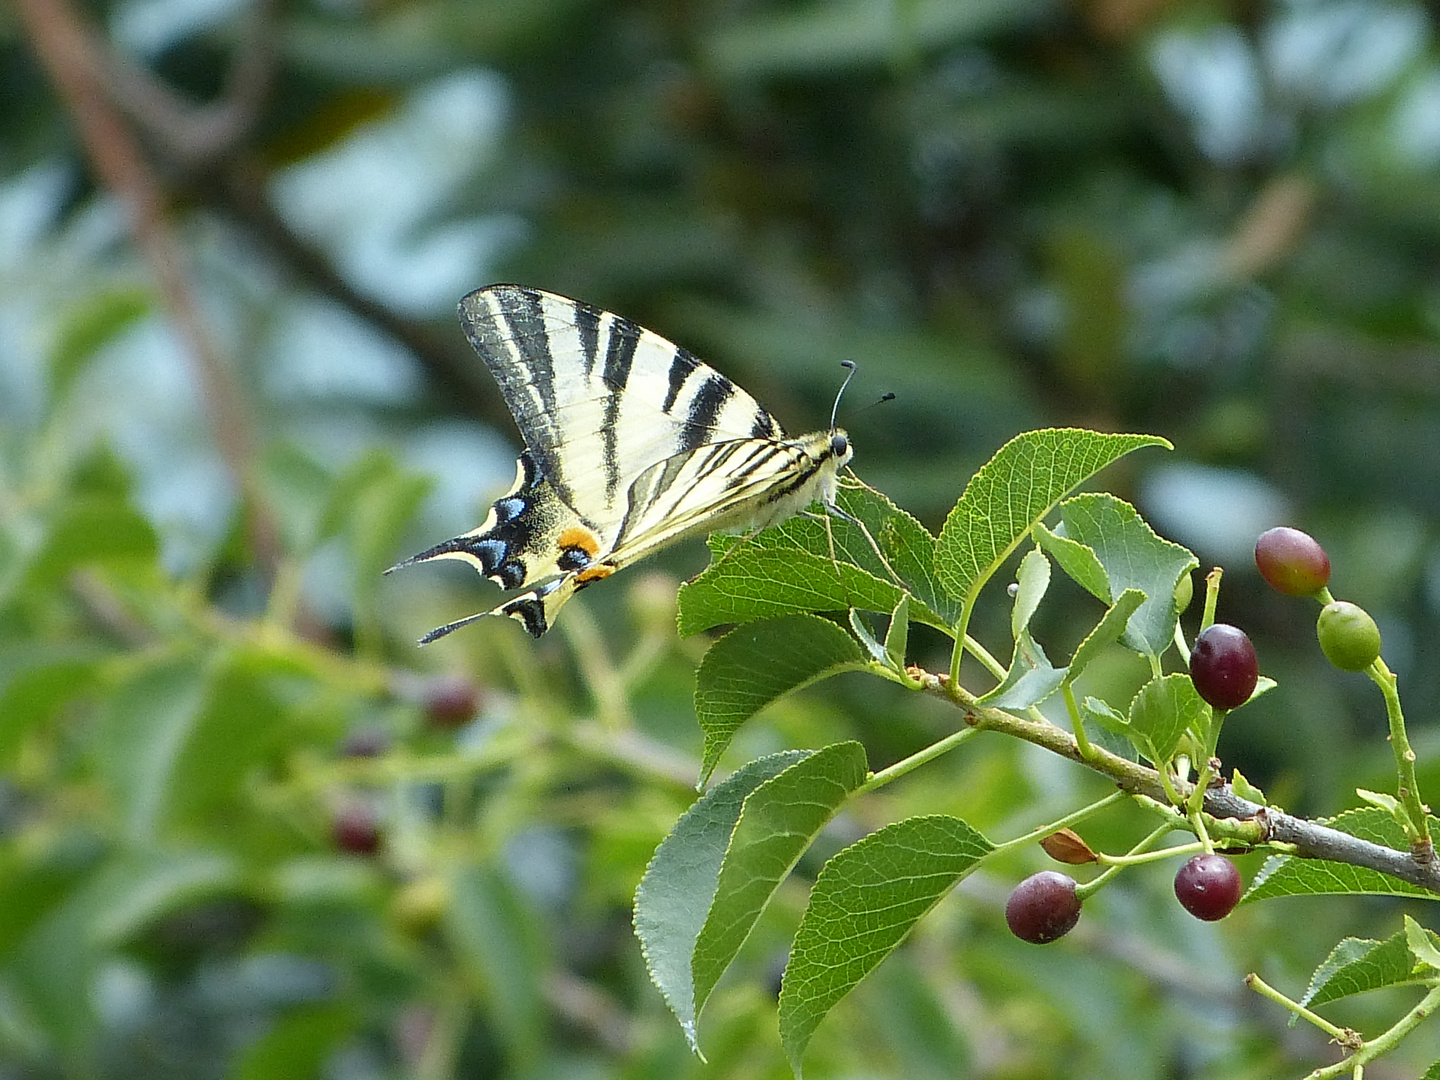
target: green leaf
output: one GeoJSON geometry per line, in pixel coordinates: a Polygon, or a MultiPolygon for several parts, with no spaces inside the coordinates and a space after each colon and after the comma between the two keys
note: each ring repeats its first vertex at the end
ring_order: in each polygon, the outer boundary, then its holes
{"type": "Polygon", "coordinates": [[[839,611],[849,608],[885,612],[891,611],[902,593],[898,586],[880,580],[858,568],[799,550],[767,531],[735,541],[727,537],[711,537],[712,562],[696,579],[681,585],[678,596],[680,634],[688,635],[726,623],[740,623],[787,614],[839,611]]]}
{"type": "Polygon", "coordinates": [[[220,810],[240,792],[247,778],[283,732],[287,714],[271,681],[285,673],[269,653],[244,648],[223,652],[208,660],[192,655],[167,656],[139,667],[117,688],[97,726],[93,744],[98,768],[116,804],[122,828],[132,840],[151,840],[174,827],[220,810]]]}
{"type": "Polygon", "coordinates": [[[1137,589],[1126,589],[1106,612],[1098,624],[1077,647],[1066,674],[1065,682],[1073,682],[1089,664],[1109,645],[1118,639],[1124,631],[1130,617],[1145,600],[1145,594],[1137,589]]]}
{"type": "Polygon", "coordinates": [[[693,1051],[698,1052],[692,954],[717,889],[722,862],[746,798],[755,788],[812,753],[804,750],[783,752],[751,761],[699,799],[683,814],[655,852],[637,889],[634,906],[634,924],[649,974],[677,1018],[693,1051]]]}
{"type": "Polygon", "coordinates": [[[788,692],[841,671],[862,668],[867,660],[854,638],[842,628],[818,616],[799,614],[744,624],[716,642],[706,654],[698,670],[694,707],[705,737],[701,773],[702,785],[708,778],[739,727],[755,713],[788,692]]]}
{"type": "Polygon", "coordinates": [[[899,8],[878,7],[862,0],[833,0],[774,9],[758,9],[741,18],[720,24],[705,40],[705,53],[712,68],[726,78],[746,86],[767,77],[816,73],[832,79],[849,69],[893,64],[898,56],[911,55],[918,49],[932,50],[990,37],[1040,15],[1045,8],[1035,0],[972,0],[960,6],[940,0],[918,0],[899,8]]]}
{"type": "Polygon", "coordinates": [[[884,644],[885,656],[892,668],[904,671],[908,642],[909,614],[909,597],[905,594],[892,612],[884,644]]]}
{"type": "Polygon", "coordinates": [[[1435,1061],[1426,1071],[1421,1078],[1421,1080],[1440,1080],[1440,1061],[1435,1061]]]}
{"type": "Polygon", "coordinates": [[[1111,599],[1110,583],[1105,571],[1094,551],[1088,546],[1053,532],[1042,523],[1037,523],[1032,533],[1039,547],[1050,555],[1067,575],[1078,584],[1104,603],[1109,603],[1111,599]]]}
{"type": "Polygon", "coordinates": [[[91,692],[99,684],[105,654],[90,644],[48,642],[43,645],[12,645],[0,652],[0,768],[10,762],[28,732],[49,720],[68,703],[91,692]]]}
{"type": "MultiPolygon", "coordinates": [[[[848,619],[852,632],[872,659],[877,663],[888,664],[888,655],[885,647],[875,636],[873,631],[858,611],[852,608],[848,614],[848,619]]],[[[901,603],[905,602],[903,596],[901,603]]]]}
{"type": "Polygon", "coordinates": [[[736,955],[773,894],[818,833],[868,775],[864,748],[857,742],[843,742],[824,747],[762,784],[747,798],[722,865],[715,897],[695,946],[692,962],[695,992],[695,1011],[698,1015],[718,979],[736,955]]]}
{"type": "Polygon", "coordinates": [[[1044,700],[1060,688],[1066,677],[1066,668],[1057,669],[1052,666],[1042,647],[1034,641],[1027,630],[1022,629],[1016,642],[1010,667],[1001,683],[978,699],[980,703],[1013,710],[1025,709],[1044,700]]]}
{"type": "Polygon", "coordinates": [[[347,1002],[290,1007],[273,1024],[267,1032],[244,1049],[227,1075],[235,1080],[310,1080],[330,1074],[325,1067],[336,1047],[359,1027],[362,1019],[354,1006],[347,1002]]]}
{"type": "Polygon", "coordinates": [[[1093,721],[1105,729],[1128,738],[1132,735],[1129,718],[1105,702],[1092,696],[1087,696],[1081,703],[1082,714],[1087,721],[1093,721]]]}
{"type": "Polygon", "coordinates": [[[812,1033],[829,1010],[903,941],[915,924],[994,848],[987,839],[961,819],[938,815],[910,818],[887,826],[845,849],[828,861],[818,878],[794,942],[782,985],[779,1020],[783,1044],[796,1075],[812,1033]]]}
{"type": "Polygon", "coordinates": [[[96,917],[92,929],[96,943],[115,948],[133,939],[158,920],[216,897],[241,891],[243,879],[239,862],[228,853],[214,851],[186,850],[175,852],[156,849],[128,854],[114,862],[107,872],[112,878],[104,910],[96,917]]]}
{"type": "Polygon", "coordinates": [[[1028,627],[1031,619],[1047,591],[1051,575],[1050,563],[1043,552],[1038,549],[1031,549],[1022,559],[1016,575],[1016,588],[1011,617],[1012,636],[1017,642],[1028,627]]]}
{"type": "Polygon", "coordinates": [[[546,966],[543,945],[531,912],[511,882],[491,868],[474,864],[460,864],[455,867],[449,878],[450,902],[446,910],[445,933],[471,991],[484,1003],[487,1022],[491,1024],[518,1065],[533,1063],[540,1055],[546,1035],[547,1015],[540,982],[546,966]]]}
{"type": "Polygon", "coordinates": [[[87,364],[101,348],[151,312],[153,297],[151,290],[128,284],[120,284],[111,287],[81,291],[61,317],[48,359],[51,404],[63,400],[87,364]]]}
{"type": "Polygon", "coordinates": [[[1262,806],[1269,806],[1268,802],[1262,790],[1251,783],[1241,772],[1238,768],[1233,768],[1232,773],[1231,786],[1234,793],[1239,797],[1262,806]]]}
{"type": "Polygon", "coordinates": [[[1080,704],[1081,717],[1092,742],[1111,753],[1130,761],[1138,761],[1139,754],[1128,718],[1106,703],[1088,695],[1080,704]]]}
{"type": "Polygon", "coordinates": [[[1011,440],[971,478],[944,525],[936,546],[936,574],[945,591],[966,608],[972,607],[978,592],[1013,550],[1068,492],[1105,466],[1139,447],[1154,445],[1169,447],[1169,442],[1156,436],[1107,434],[1075,429],[1049,429],[1022,434],[1011,440]]]}
{"type": "Polygon", "coordinates": [[[148,658],[117,685],[99,718],[91,742],[98,772],[112,800],[120,830],[134,839],[152,838],[168,799],[170,781],[183,748],[198,720],[205,694],[203,658],[192,653],[175,656],[148,658]]]}
{"type": "Polygon", "coordinates": [[[1188,674],[1174,673],[1147,682],[1132,700],[1129,713],[1130,733],[1143,753],[1157,766],[1167,762],[1174,753],[1182,736],[1189,729],[1205,730],[1209,723],[1210,709],[1196,690],[1188,674]]]}
{"type": "Polygon", "coordinates": [[[1086,493],[1065,501],[1059,508],[1066,536],[1093,549],[1106,574],[1109,590],[1108,600],[1130,588],[1139,588],[1148,598],[1130,619],[1122,639],[1127,646],[1148,656],[1159,657],[1173,644],[1175,621],[1174,591],[1181,575],[1198,566],[1198,560],[1187,548],[1159,537],[1127,502],[1106,493],[1086,493]]]}
{"type": "Polygon", "coordinates": [[[1299,1004],[1314,1007],[1369,991],[1417,982],[1415,958],[1408,944],[1405,932],[1398,932],[1383,942],[1352,938],[1342,939],[1312,975],[1309,986],[1299,1004]]]}
{"type": "MultiPolygon", "coordinates": [[[[1273,856],[1266,861],[1242,898],[1243,903],[1280,896],[1349,894],[1400,895],[1436,900],[1436,895],[1428,890],[1371,869],[1328,860],[1300,859],[1289,856],[1273,856]]],[[[1323,823],[1340,831],[1401,852],[1408,852],[1409,844],[1403,830],[1389,813],[1381,809],[1366,807],[1347,811],[1323,823]]],[[[1432,832],[1440,827],[1440,820],[1429,816],[1432,832]]]]}
{"type": "Polygon", "coordinates": [[[1429,978],[1440,972],[1440,950],[1437,946],[1437,938],[1407,914],[1404,918],[1404,930],[1407,947],[1417,963],[1427,969],[1426,974],[1429,978]]]}
{"type": "MultiPolygon", "coordinates": [[[[867,487],[842,487],[837,494],[837,504],[852,520],[831,515],[829,519],[836,557],[866,571],[881,581],[894,585],[897,575],[932,620],[942,626],[947,625],[955,617],[954,605],[935,580],[934,563],[935,538],[916,519],[879,492],[867,487]]],[[[820,525],[820,535],[810,530],[811,544],[818,542],[822,545],[807,548],[814,554],[829,555],[829,538],[823,539],[824,525],[801,518],[788,523],[797,530],[806,530],[808,526],[820,525]]]]}
{"type": "Polygon", "coordinates": [[[109,496],[86,496],[69,501],[50,525],[43,543],[32,558],[28,571],[31,586],[50,586],[62,580],[78,567],[93,565],[122,570],[149,566],[155,562],[159,548],[158,537],[147,519],[122,499],[109,496]]]}
{"type": "Polygon", "coordinates": [[[679,631],[685,636],[718,625],[786,614],[838,611],[853,608],[889,614],[904,593],[891,574],[897,574],[913,596],[911,618],[947,630],[954,617],[953,602],[936,587],[933,565],[934,539],[915,519],[872,490],[846,488],[838,494],[839,507],[864,525],[865,531],[848,521],[833,516],[823,521],[801,515],[746,537],[715,535],[709,539],[713,562],[701,575],[679,588],[679,631]],[[885,561],[878,557],[865,532],[876,542],[885,561]]]}

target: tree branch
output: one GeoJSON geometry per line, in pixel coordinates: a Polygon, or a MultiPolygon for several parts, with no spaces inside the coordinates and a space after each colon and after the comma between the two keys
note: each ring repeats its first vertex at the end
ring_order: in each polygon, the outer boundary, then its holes
{"type": "Polygon", "coordinates": [[[260,564],[271,577],[280,552],[278,533],[264,501],[255,470],[256,443],[242,393],[200,311],[192,287],[185,252],[169,220],[159,182],[109,98],[102,73],[104,62],[92,35],[66,0],[19,0],[18,12],[38,55],[74,118],[87,154],[102,182],[128,210],[135,240],[152,271],[168,315],[193,365],[215,443],[250,511],[249,524],[252,543],[260,564]]]}
{"type": "MultiPolygon", "coordinates": [[[[1440,872],[1432,862],[1419,861],[1410,854],[1380,845],[1272,807],[1262,806],[1237,796],[1228,784],[1215,784],[1205,792],[1204,811],[1214,819],[1254,823],[1258,844],[1273,842],[1291,845],[1295,855],[1304,858],[1329,860],[1367,868],[1440,894],[1440,872]]],[[[1053,724],[1020,717],[1003,710],[979,704],[974,697],[962,689],[952,693],[946,677],[911,669],[920,679],[926,691],[957,706],[964,712],[967,724],[977,729],[1003,733],[1037,745],[1111,778],[1122,790],[1170,805],[1157,770],[1093,747],[1089,755],[1082,755],[1071,733],[1053,724]]],[[[1182,801],[1194,788],[1190,783],[1174,781],[1182,801]]]]}

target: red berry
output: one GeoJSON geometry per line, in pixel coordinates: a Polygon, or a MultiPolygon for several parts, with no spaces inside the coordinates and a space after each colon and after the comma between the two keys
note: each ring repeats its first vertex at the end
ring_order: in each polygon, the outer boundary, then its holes
{"type": "Polygon", "coordinates": [[[1243,889],[1243,882],[1240,872],[1231,861],[1217,854],[1201,854],[1189,859],[1177,872],[1174,883],[1175,894],[1183,907],[1196,918],[1206,921],[1215,921],[1223,918],[1231,912],[1239,902],[1243,889]]]}
{"type": "Polygon", "coordinates": [[[422,700],[427,719],[437,727],[459,727],[473,719],[480,706],[480,693],[475,684],[463,676],[454,675],[434,678],[425,687],[422,700]]]}
{"type": "Polygon", "coordinates": [[[349,732],[341,744],[340,751],[343,757],[374,757],[382,755],[389,749],[390,735],[385,729],[377,727],[362,727],[349,732]]]}
{"type": "Polygon", "coordinates": [[[1258,538],[1255,548],[1255,560],[1262,577],[1277,591],[1290,595],[1312,595],[1328,584],[1331,571],[1330,561],[1325,551],[1315,539],[1303,531],[1283,526],[1268,530],[1258,538]]]}
{"type": "Polygon", "coordinates": [[[1253,693],[1258,681],[1258,662],[1253,644],[1242,630],[1227,624],[1215,623],[1199,633],[1190,658],[1190,673],[1196,689],[1202,698],[1214,708],[1229,710],[1245,703],[1253,693]]]}
{"type": "Polygon", "coordinates": [[[1047,944],[1064,936],[1077,924],[1082,904],[1076,894],[1076,882],[1066,875],[1055,871],[1042,871],[1022,881],[1011,894],[1005,910],[1007,924],[1014,935],[1022,940],[1035,944],[1047,944]]]}
{"type": "Polygon", "coordinates": [[[373,855],[380,849],[381,835],[378,819],[370,808],[362,803],[352,803],[339,810],[332,822],[332,840],[338,849],[349,854],[364,855],[373,855]]]}

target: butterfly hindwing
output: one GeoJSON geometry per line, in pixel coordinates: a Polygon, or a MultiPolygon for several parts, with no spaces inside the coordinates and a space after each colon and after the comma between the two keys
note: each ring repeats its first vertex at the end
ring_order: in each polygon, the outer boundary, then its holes
{"type": "Polygon", "coordinates": [[[550,293],[515,285],[494,285],[465,296],[458,309],[465,332],[497,382],[525,443],[512,489],[494,502],[483,525],[404,561],[400,566],[442,558],[460,558],[505,588],[526,590],[493,610],[437,628],[421,640],[424,644],[491,612],[514,617],[538,638],[573,593],[683,536],[735,527],[760,527],[789,516],[817,498],[833,505],[836,475],[852,454],[843,432],[834,429],[790,440],[754,398],[685,350],[617,315],[550,293]]]}

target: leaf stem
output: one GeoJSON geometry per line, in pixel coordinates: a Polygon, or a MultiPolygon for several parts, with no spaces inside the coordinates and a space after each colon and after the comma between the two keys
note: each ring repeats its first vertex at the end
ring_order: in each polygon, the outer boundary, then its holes
{"type": "Polygon", "coordinates": [[[1068,681],[1062,684],[1062,691],[1067,711],[1071,721],[1072,730],[1080,755],[1088,760],[1094,757],[1094,751],[1084,727],[1083,719],[1076,700],[1072,683],[1068,681]]]}
{"type": "Polygon", "coordinates": [[[1205,577],[1206,591],[1200,628],[1201,632],[1213,624],[1218,600],[1218,595],[1223,572],[1222,568],[1214,567],[1205,577]]]}
{"type": "MultiPolygon", "coordinates": [[[[1158,827],[1135,845],[1126,856],[1118,858],[1106,857],[1102,860],[1108,864],[1106,869],[1094,879],[1077,887],[1076,894],[1079,899],[1083,900],[1101,888],[1127,865],[1131,865],[1143,855],[1151,845],[1157,842],[1171,831],[1171,826],[1167,823],[1158,827]],[[1128,863],[1120,859],[1129,859],[1128,863]]],[[[1162,857],[1169,857],[1169,848],[1164,852],[1158,854],[1162,857]]]]}
{"type": "MultiPolygon", "coordinates": [[[[1244,980],[1246,986],[1290,1011],[1323,1031],[1340,1044],[1352,1049],[1357,1049],[1363,1044],[1354,1030],[1340,1028],[1271,987],[1257,973],[1249,973],[1244,980]]],[[[1321,1073],[1314,1073],[1311,1078],[1318,1077],[1321,1073]]]]}
{"type": "Polygon", "coordinates": [[[975,598],[972,594],[963,601],[959,617],[955,629],[955,645],[952,653],[949,674],[949,688],[951,696],[959,700],[958,693],[961,664],[966,646],[970,640],[968,634],[968,625],[972,614],[975,598]]]}
{"type": "Polygon", "coordinates": [[[981,729],[966,726],[920,751],[905,758],[878,772],[872,773],[852,794],[859,795],[886,785],[924,764],[941,756],[978,733],[981,729]]]}
{"type": "Polygon", "coordinates": [[[1434,849],[1430,834],[1426,809],[1420,799],[1414,763],[1416,756],[1409,743],[1398,691],[1398,679],[1381,658],[1377,658],[1366,672],[1380,689],[1385,700],[1391,741],[1396,763],[1398,778],[1398,795],[1405,808],[1410,823],[1406,830],[1415,858],[1422,861],[1434,861],[1434,849]]]}
{"type": "Polygon", "coordinates": [[[1081,822],[1109,807],[1129,797],[1125,791],[1116,791],[1101,799],[1054,821],[1038,827],[1023,835],[997,845],[986,857],[991,857],[1000,853],[1013,850],[1048,836],[1053,833],[1081,822]]]}
{"type": "Polygon", "coordinates": [[[965,648],[980,660],[990,674],[998,680],[1003,680],[1007,670],[1004,665],[987,650],[982,644],[967,634],[963,638],[965,648]]]}
{"type": "MultiPolygon", "coordinates": [[[[1198,853],[1203,850],[1203,845],[1197,841],[1153,851],[1142,851],[1135,849],[1123,856],[1114,856],[1097,852],[1097,861],[1106,866],[1132,866],[1161,861],[1183,855],[1198,853]]],[[[1175,826],[1167,824],[1158,829],[1154,835],[1162,835],[1175,830],[1175,826]]]]}

